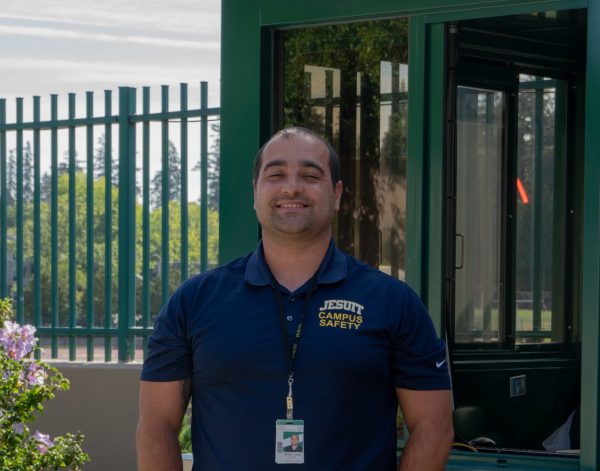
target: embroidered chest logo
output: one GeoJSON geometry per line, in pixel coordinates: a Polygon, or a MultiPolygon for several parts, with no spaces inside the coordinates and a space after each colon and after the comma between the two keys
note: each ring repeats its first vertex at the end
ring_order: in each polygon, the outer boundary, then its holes
{"type": "Polygon", "coordinates": [[[329,327],[352,330],[358,330],[363,321],[363,316],[364,306],[352,301],[346,300],[325,300],[323,304],[319,309],[318,317],[320,327],[329,327]]]}

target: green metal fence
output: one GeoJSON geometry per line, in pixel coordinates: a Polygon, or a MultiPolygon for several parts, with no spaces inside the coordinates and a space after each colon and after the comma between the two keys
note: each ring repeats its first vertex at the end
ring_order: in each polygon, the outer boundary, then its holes
{"type": "MultiPolygon", "coordinates": [[[[120,361],[129,361],[144,351],[157,307],[166,301],[174,286],[189,276],[191,271],[205,271],[209,266],[209,238],[217,236],[209,231],[209,216],[217,212],[209,207],[209,121],[218,120],[219,108],[208,108],[208,84],[202,81],[199,91],[199,108],[189,109],[187,83],[179,86],[180,105],[178,110],[169,110],[169,87],[161,86],[161,112],[151,112],[151,91],[149,87],[142,88],[142,110],[138,113],[136,88],[119,87],[117,114],[112,111],[112,91],[104,91],[104,114],[94,115],[94,93],[87,92],[85,98],[85,117],[76,116],[76,94],[68,94],[68,118],[59,120],[58,95],[50,96],[50,119],[41,121],[41,98],[33,97],[33,120],[25,122],[23,98],[16,98],[14,122],[7,122],[7,102],[0,98],[0,296],[13,298],[18,323],[32,323],[49,348],[50,358],[59,358],[63,343],[68,350],[68,359],[93,361],[99,350],[104,352],[103,361],[112,361],[114,349],[120,361]],[[151,177],[151,154],[153,142],[160,147],[160,172],[151,177]],[[84,143],[84,166],[78,160],[76,142],[78,136],[84,143]],[[173,126],[179,127],[179,150],[169,139],[173,126]],[[199,177],[190,185],[190,164],[196,161],[199,177]],[[65,162],[59,163],[59,146],[66,142],[65,162]],[[196,201],[188,201],[189,189],[193,185],[198,191],[196,201]],[[154,123],[160,130],[160,140],[152,129],[154,123]],[[100,135],[102,140],[95,149],[93,140],[100,135]],[[119,149],[114,157],[113,140],[119,149]],[[31,141],[24,142],[24,134],[31,136],[31,141]],[[190,155],[190,147],[199,149],[190,155]],[[190,261],[196,264],[190,271],[190,261]]],[[[218,141],[211,154],[218,154],[218,141]]]]}

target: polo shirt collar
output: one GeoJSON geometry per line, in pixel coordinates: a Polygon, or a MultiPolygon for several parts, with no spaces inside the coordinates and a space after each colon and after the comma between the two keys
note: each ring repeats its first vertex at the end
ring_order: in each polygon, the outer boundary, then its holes
{"type": "MultiPolygon", "coordinates": [[[[317,280],[317,284],[330,284],[338,282],[346,278],[347,272],[347,262],[344,253],[338,249],[332,239],[330,242],[328,249],[318,271],[317,280]]],[[[261,286],[270,285],[272,281],[272,275],[269,268],[264,259],[264,251],[262,241],[260,241],[256,249],[251,255],[246,266],[245,277],[246,282],[252,285],[261,286]]]]}

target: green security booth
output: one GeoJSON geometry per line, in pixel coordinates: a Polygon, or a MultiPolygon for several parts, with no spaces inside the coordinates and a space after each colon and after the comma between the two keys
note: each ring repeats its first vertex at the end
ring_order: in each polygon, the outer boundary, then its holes
{"type": "MultiPolygon", "coordinates": [[[[333,232],[338,246],[393,276],[407,281],[425,300],[440,336],[447,339],[454,392],[456,445],[446,469],[600,470],[599,350],[600,326],[600,10],[599,0],[548,1],[348,0],[308,0],[293,3],[285,0],[222,0],[220,259],[222,263],[254,249],[259,233],[252,206],[252,163],[256,151],[274,131],[292,124],[307,126],[330,140],[340,155],[345,189],[333,232]]],[[[401,454],[406,434],[399,416],[398,450],[401,454]]]]}

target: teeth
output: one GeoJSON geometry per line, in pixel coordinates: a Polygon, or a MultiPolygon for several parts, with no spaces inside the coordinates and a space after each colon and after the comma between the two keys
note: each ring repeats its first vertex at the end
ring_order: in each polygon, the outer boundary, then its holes
{"type": "Polygon", "coordinates": [[[281,204],[280,207],[285,208],[300,208],[304,206],[301,204],[281,204]]]}

